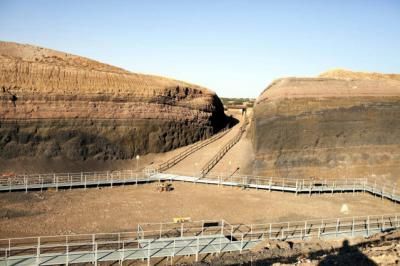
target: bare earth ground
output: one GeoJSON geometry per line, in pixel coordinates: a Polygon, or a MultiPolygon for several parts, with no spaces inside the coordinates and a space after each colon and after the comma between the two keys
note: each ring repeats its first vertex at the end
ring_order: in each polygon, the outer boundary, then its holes
{"type": "Polygon", "coordinates": [[[217,154],[221,148],[231,140],[238,132],[243,122],[243,118],[241,116],[239,110],[232,110],[228,113],[234,116],[240,122],[232,128],[226,135],[207,146],[195,152],[168,170],[167,172],[172,173],[186,175],[199,175],[201,170],[208,162],[213,156],[217,154]]]}
{"type": "Polygon", "coordinates": [[[324,218],[345,216],[339,212],[343,204],[347,204],[349,208],[349,216],[400,212],[400,207],[388,201],[378,199],[366,194],[358,194],[356,198],[350,194],[322,195],[308,196],[258,190],[243,190],[236,188],[174,182],[174,191],[161,193],[156,191],[156,184],[134,185],[119,187],[98,189],[94,188],[66,190],[57,192],[53,191],[22,193],[17,192],[0,194],[0,238],[42,235],[128,231],[135,231],[137,224],[145,222],[171,222],[173,217],[190,217],[194,220],[210,219],[215,220],[223,218],[232,223],[258,223],[274,221],[300,220],[316,218],[324,218]]]}
{"type": "Polygon", "coordinates": [[[246,128],[246,130],[239,142],[232,147],[218,163],[209,173],[210,176],[221,175],[231,175],[235,173],[240,174],[253,174],[253,168],[254,154],[251,141],[249,137],[249,130],[251,126],[252,109],[248,109],[247,114],[249,119],[249,123],[246,128]]]}

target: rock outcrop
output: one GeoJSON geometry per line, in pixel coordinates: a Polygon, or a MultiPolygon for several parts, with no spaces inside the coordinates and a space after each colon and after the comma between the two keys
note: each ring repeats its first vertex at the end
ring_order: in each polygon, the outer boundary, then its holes
{"type": "Polygon", "coordinates": [[[4,42],[0,42],[0,158],[5,159],[16,158],[20,156],[37,157],[64,157],[72,160],[95,159],[128,159],[140,154],[163,152],[206,138],[225,127],[227,122],[221,101],[214,92],[196,85],[161,77],[132,73],[122,69],[77,56],[34,46],[4,42]]]}
{"type": "Polygon", "coordinates": [[[293,177],[364,177],[374,175],[378,175],[396,178],[400,173],[400,81],[396,75],[373,74],[342,71],[334,71],[323,74],[320,78],[287,78],[276,80],[258,97],[254,111],[254,119],[252,140],[257,159],[254,166],[257,172],[266,174],[293,177]]]}

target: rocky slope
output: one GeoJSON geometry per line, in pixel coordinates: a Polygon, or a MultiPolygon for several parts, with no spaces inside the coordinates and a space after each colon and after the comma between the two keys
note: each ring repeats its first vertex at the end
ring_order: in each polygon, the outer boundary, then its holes
{"type": "Polygon", "coordinates": [[[400,100],[400,81],[396,79],[397,75],[387,75],[362,73],[342,71],[335,71],[324,74],[318,78],[287,78],[276,80],[259,96],[254,111],[253,144],[257,158],[255,169],[259,172],[283,176],[302,177],[307,177],[311,176],[322,177],[366,176],[377,175],[395,178],[400,174],[400,100]]]}
{"type": "Polygon", "coordinates": [[[36,157],[63,157],[73,160],[92,159],[124,159],[131,158],[138,154],[167,151],[208,137],[226,126],[227,121],[221,102],[215,93],[199,86],[175,80],[155,76],[132,73],[122,69],[78,56],[29,45],[5,42],[0,42],[0,159],[17,158],[21,156],[36,157]]]}

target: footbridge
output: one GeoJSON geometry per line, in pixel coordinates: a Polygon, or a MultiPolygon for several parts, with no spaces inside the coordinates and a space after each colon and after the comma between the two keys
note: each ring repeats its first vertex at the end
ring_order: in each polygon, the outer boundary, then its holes
{"type": "Polygon", "coordinates": [[[125,185],[136,185],[149,182],[176,181],[188,182],[221,186],[230,186],[253,189],[288,192],[298,194],[308,194],[308,195],[324,193],[346,193],[364,192],[399,203],[400,201],[400,195],[396,185],[387,184],[366,178],[320,179],[304,179],[286,178],[268,177],[245,175],[239,175],[227,176],[223,174],[203,178],[200,176],[186,176],[167,173],[159,173],[152,171],[144,172],[136,172],[132,170],[119,171],[64,173],[18,175],[10,177],[0,177],[0,192],[28,191],[32,190],[81,188],[86,189],[91,187],[125,185]]]}
{"type": "MultiPolygon", "coordinates": [[[[135,231],[129,232],[94,234],[87,234],[0,239],[0,265],[54,265],[82,263],[118,262],[122,263],[129,260],[147,260],[149,265],[157,260],[179,256],[193,256],[196,261],[202,255],[229,252],[240,252],[251,249],[266,240],[306,240],[315,238],[326,239],[365,236],[400,228],[400,214],[386,214],[388,215],[332,218],[313,220],[255,224],[231,224],[225,220],[217,221],[202,221],[182,223],[170,223],[140,224],[135,231]]],[[[344,179],[295,179],[241,175],[227,176],[223,174],[204,178],[200,176],[186,176],[149,171],[142,173],[129,170],[117,171],[23,175],[0,178],[0,191],[7,192],[22,191],[27,193],[32,190],[55,189],[53,190],[78,188],[87,189],[91,187],[125,185],[138,185],[142,183],[172,181],[170,182],[191,182],[195,184],[205,184],[219,186],[239,187],[245,189],[258,189],[266,191],[281,191],[295,194],[346,193],[364,192],[399,204],[400,197],[395,187],[364,178],[344,179]]]]}
{"type": "Polygon", "coordinates": [[[213,220],[182,223],[155,223],[138,225],[136,231],[128,232],[89,234],[66,235],[0,239],[0,265],[66,265],[80,263],[92,263],[96,265],[101,262],[118,262],[121,266],[124,261],[135,260],[147,260],[148,265],[163,258],[173,258],[177,256],[191,256],[197,261],[201,255],[229,252],[240,252],[251,249],[264,241],[273,240],[280,240],[335,239],[359,236],[369,236],[376,233],[398,229],[400,225],[400,214],[386,214],[388,215],[353,217],[331,218],[326,219],[256,224],[231,224],[224,220],[217,221],[213,220]]]}

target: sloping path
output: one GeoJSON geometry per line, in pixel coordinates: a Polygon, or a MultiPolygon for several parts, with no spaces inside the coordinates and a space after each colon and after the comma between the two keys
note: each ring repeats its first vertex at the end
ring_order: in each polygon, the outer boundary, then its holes
{"type": "Polygon", "coordinates": [[[244,132],[240,139],[222,158],[211,170],[207,175],[208,178],[216,177],[220,175],[227,176],[238,174],[252,174],[253,163],[254,159],[254,154],[252,144],[250,137],[250,129],[252,125],[252,113],[249,108],[247,115],[248,115],[248,123],[244,132]]]}
{"type": "Polygon", "coordinates": [[[215,141],[193,153],[166,171],[166,172],[175,174],[196,176],[200,174],[202,168],[219,152],[221,148],[237,135],[243,122],[241,115],[236,115],[235,118],[239,120],[239,123],[232,128],[229,132],[219,139],[215,141]]]}

